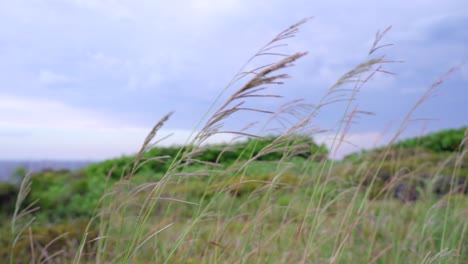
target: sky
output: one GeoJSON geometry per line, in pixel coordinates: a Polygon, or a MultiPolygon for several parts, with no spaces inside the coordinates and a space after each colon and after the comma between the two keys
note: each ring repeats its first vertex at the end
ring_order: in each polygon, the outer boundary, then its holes
{"type": "MultiPolygon", "coordinates": [[[[283,72],[291,76],[283,85],[271,87],[271,93],[282,95],[282,99],[260,98],[248,102],[249,106],[273,111],[285,103],[298,98],[309,104],[317,104],[339,77],[360,63],[365,62],[377,31],[392,27],[382,40],[382,44],[394,44],[378,50],[377,55],[396,62],[383,65],[394,74],[377,74],[361,88],[352,106],[375,114],[362,116],[344,133],[345,141],[336,152],[337,156],[386,143],[398,129],[405,115],[431,85],[450,68],[457,67],[429,99],[414,112],[413,120],[402,136],[408,137],[448,128],[457,128],[468,125],[468,44],[468,2],[464,0],[363,1],[249,0],[176,0],[172,1],[148,0],[0,0],[0,159],[13,160],[101,160],[137,152],[147,134],[155,123],[170,111],[176,111],[158,134],[158,138],[173,134],[160,145],[183,144],[207,114],[222,103],[243,81],[225,90],[226,86],[256,52],[284,29],[306,17],[313,17],[300,28],[300,32],[277,52],[291,53],[307,51],[308,55],[283,72]]],[[[339,132],[340,118],[346,108],[346,103],[337,103],[321,109],[312,125],[325,132],[314,134],[315,141],[329,143],[339,132]]],[[[226,124],[226,130],[239,130],[253,121],[263,122],[269,118],[263,114],[242,113],[230,117],[226,124]]],[[[244,68],[250,70],[277,57],[261,58],[244,68]]],[[[207,142],[221,142],[231,139],[231,135],[219,134],[207,142]]]]}

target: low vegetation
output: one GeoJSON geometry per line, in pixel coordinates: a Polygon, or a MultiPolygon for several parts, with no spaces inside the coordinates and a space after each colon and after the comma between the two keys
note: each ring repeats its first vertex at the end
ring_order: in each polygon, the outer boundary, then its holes
{"type": "MultiPolygon", "coordinates": [[[[468,258],[467,189],[468,182],[467,127],[453,129],[401,141],[396,141],[411,118],[414,109],[410,109],[399,130],[388,146],[350,155],[339,161],[328,159],[328,149],[312,140],[318,131],[311,122],[321,109],[332,103],[344,104],[343,117],[336,130],[336,142],[340,143],[340,134],[345,132],[359,111],[353,105],[356,94],[373,75],[385,72],[382,67],[390,61],[374,55],[385,32],[378,34],[368,59],[347,73],[314,105],[298,100],[281,105],[277,111],[247,107],[250,100],[277,99],[277,94],[268,94],[268,87],[280,84],[288,76],[281,72],[307,53],[296,53],[284,56],[276,53],[285,40],[295,35],[303,21],[282,32],[256,54],[251,60],[266,54],[279,59],[250,71],[241,70],[223,92],[231,91],[235,84],[243,83],[223,102],[215,101],[207,116],[185,146],[161,148],[155,145],[157,132],[172,115],[165,116],[150,132],[139,152],[134,155],[96,163],[78,171],[45,171],[33,174],[25,174],[20,184],[0,184],[1,209],[0,258],[6,263],[89,263],[406,263],[465,263],[468,258]],[[216,145],[204,145],[207,138],[219,133],[226,133],[225,123],[232,115],[245,111],[269,115],[263,127],[256,132],[246,124],[247,129],[229,132],[249,139],[216,145]],[[268,136],[272,125],[278,132],[268,136]]],[[[428,95],[442,83],[444,76],[415,104],[415,108],[425,101],[428,95]]]]}

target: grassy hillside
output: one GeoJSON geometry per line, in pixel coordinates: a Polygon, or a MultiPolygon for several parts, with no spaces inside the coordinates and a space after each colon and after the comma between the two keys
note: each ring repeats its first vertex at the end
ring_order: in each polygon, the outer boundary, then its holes
{"type": "MultiPolygon", "coordinates": [[[[385,250],[389,260],[394,260],[390,252],[397,252],[399,259],[421,260],[410,253],[388,248],[388,244],[397,243],[411,245],[427,240],[421,250],[429,252],[441,248],[443,227],[463,231],[455,237],[445,234],[448,243],[466,243],[464,218],[467,212],[455,208],[468,208],[467,196],[455,196],[467,192],[468,158],[462,155],[458,146],[449,151],[433,150],[427,147],[413,146],[407,143],[432,138],[432,144],[447,140],[440,134],[454,139],[465,133],[466,127],[399,142],[387,148],[372,150],[345,159],[332,165],[325,158],[326,150],[309,140],[300,139],[307,143],[301,149],[284,157],[282,152],[269,153],[242,168],[248,159],[247,151],[256,156],[276,138],[238,143],[227,150],[225,145],[213,145],[199,152],[198,161],[183,167],[178,178],[167,183],[143,228],[149,231],[153,221],[171,221],[174,230],[180,230],[197,215],[199,223],[187,236],[191,239],[199,239],[188,244],[193,252],[204,252],[210,258],[241,257],[224,251],[237,244],[267,243],[257,257],[260,262],[280,258],[279,250],[306,250],[309,242],[298,237],[302,232],[320,238],[317,248],[327,248],[331,253],[337,239],[352,238],[349,255],[343,259],[367,258],[375,250],[385,250]],[[202,162],[217,162],[220,167],[208,169],[202,162]],[[334,233],[333,228],[352,228],[344,234],[334,233]],[[331,168],[329,176],[318,179],[316,175],[331,168]],[[358,256],[354,253],[363,246],[368,252],[358,256]],[[310,222],[305,231],[300,225],[309,217],[310,222]],[[425,236],[415,236],[420,232],[427,232],[425,236]],[[318,216],[308,215],[317,210],[318,216]],[[385,218],[385,225],[377,220],[385,218]],[[381,157],[387,149],[386,158],[381,157]],[[369,249],[369,240],[374,244],[369,249]],[[407,226],[400,230],[398,226],[407,226]],[[279,239],[276,243],[270,239],[279,239]],[[347,223],[339,220],[345,218],[347,223]]],[[[135,157],[124,157],[95,164],[74,173],[63,171],[46,171],[32,175],[30,192],[24,204],[35,203],[40,209],[32,214],[37,218],[30,232],[38,244],[46,245],[62,234],[68,235],[55,241],[51,253],[66,247],[70,258],[79,244],[73,245],[72,241],[79,242],[86,229],[90,239],[97,237],[102,229],[123,238],[131,234],[138,217],[141,213],[139,205],[151,191],[151,185],[161,181],[170,161],[154,160],[144,164],[132,175],[132,179],[124,179],[135,157]],[[87,227],[87,220],[97,214],[96,207],[99,213],[107,211],[109,215],[87,227]],[[104,193],[108,193],[105,201],[100,200],[104,193]],[[118,207],[126,203],[126,208],[118,207]]],[[[1,191],[3,212],[13,212],[18,188],[4,186],[1,191]]],[[[172,241],[168,244],[156,244],[161,254],[166,254],[177,240],[176,234],[167,231],[158,235],[160,242],[172,241]]],[[[146,158],[177,155],[178,148],[154,148],[145,153],[146,158]]],[[[11,242],[8,228],[2,230],[3,258],[10,254],[8,246],[11,242]]],[[[20,240],[13,252],[19,256],[31,249],[28,240],[20,240]]],[[[120,245],[108,241],[106,252],[113,257],[121,250],[120,245]]],[[[200,260],[200,256],[186,252],[178,261],[200,260]]],[[[97,244],[83,249],[95,255],[97,244]]],[[[155,257],[149,252],[140,256],[140,261],[155,257]]],[[[318,261],[323,260],[320,253],[312,251],[318,261]]],[[[12,216],[3,215],[3,224],[12,216]]],[[[237,248],[237,250],[253,250],[246,248],[237,248]]]]}

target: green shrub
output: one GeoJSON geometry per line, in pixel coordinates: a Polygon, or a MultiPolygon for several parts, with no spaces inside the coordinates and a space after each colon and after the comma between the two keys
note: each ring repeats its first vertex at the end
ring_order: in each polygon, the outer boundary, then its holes
{"type": "Polygon", "coordinates": [[[427,135],[420,137],[413,138],[401,141],[395,144],[395,148],[411,148],[422,147],[426,148],[435,152],[454,152],[458,151],[461,144],[466,133],[467,127],[463,127],[458,129],[453,129],[443,130],[435,133],[431,133],[427,135]]]}

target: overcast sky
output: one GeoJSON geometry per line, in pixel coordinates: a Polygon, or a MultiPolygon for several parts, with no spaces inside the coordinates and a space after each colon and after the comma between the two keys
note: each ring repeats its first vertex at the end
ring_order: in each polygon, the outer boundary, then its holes
{"type": "MultiPolygon", "coordinates": [[[[185,1],[131,0],[0,0],[0,159],[103,159],[136,152],[147,133],[155,123],[169,111],[176,111],[160,134],[176,133],[163,144],[183,143],[226,85],[252,55],[279,32],[303,18],[315,17],[302,27],[296,38],[289,40],[284,52],[309,51],[308,55],[286,71],[292,78],[272,92],[284,95],[283,99],[259,99],[250,104],[260,108],[273,109],[290,100],[301,98],[308,103],[317,103],[332,84],[349,69],[366,60],[376,32],[393,26],[382,42],[395,44],[379,51],[390,59],[405,61],[386,66],[396,75],[379,75],[363,87],[357,99],[359,109],[374,112],[374,116],[364,116],[349,129],[346,139],[356,145],[342,144],[341,154],[383,143],[397,129],[403,117],[431,84],[452,66],[462,65],[437,89],[437,96],[426,102],[415,113],[415,118],[433,120],[428,122],[413,122],[404,136],[413,136],[425,132],[468,125],[468,29],[468,2],[464,0],[362,1],[238,0],[189,0],[185,1]]],[[[313,121],[315,126],[334,132],[344,108],[342,103],[323,109],[313,121]]],[[[254,119],[262,120],[265,116],[235,115],[227,125],[239,129],[254,119]]],[[[328,134],[318,134],[317,141],[324,141],[328,134]]],[[[225,140],[226,135],[213,140],[225,140]]]]}

